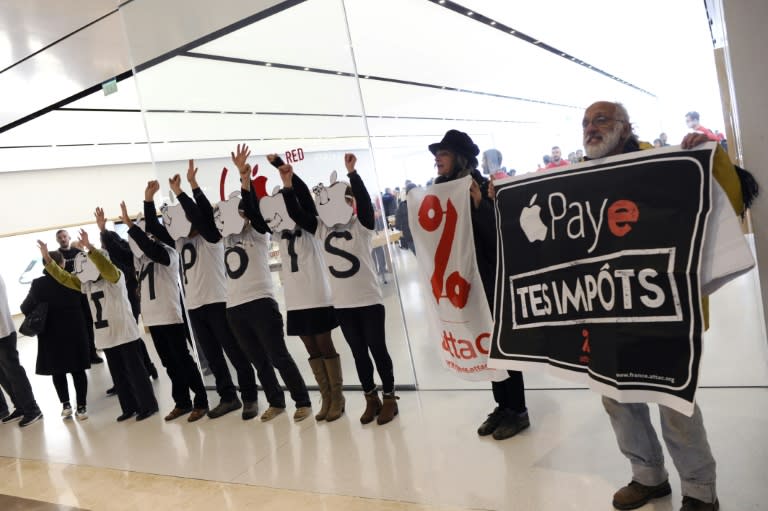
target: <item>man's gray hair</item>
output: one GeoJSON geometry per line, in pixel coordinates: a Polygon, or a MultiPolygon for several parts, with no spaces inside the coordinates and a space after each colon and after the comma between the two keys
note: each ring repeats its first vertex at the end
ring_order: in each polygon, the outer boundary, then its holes
{"type": "Polygon", "coordinates": [[[626,109],[623,104],[619,102],[615,102],[616,111],[616,115],[618,119],[623,121],[631,125],[629,115],[626,109]]]}

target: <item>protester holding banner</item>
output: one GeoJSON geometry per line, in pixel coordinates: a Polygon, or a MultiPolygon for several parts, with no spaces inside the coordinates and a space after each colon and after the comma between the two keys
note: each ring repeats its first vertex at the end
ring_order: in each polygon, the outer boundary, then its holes
{"type": "Polygon", "coordinates": [[[394,385],[393,364],[386,345],[385,332],[385,310],[372,255],[372,239],[375,233],[375,218],[370,196],[355,168],[357,157],[353,154],[345,154],[345,162],[351,186],[335,180],[335,172],[328,187],[318,184],[316,201],[318,216],[303,210],[297,201],[286,198],[286,206],[291,217],[297,224],[323,242],[336,317],[353,354],[357,371],[366,398],[366,408],[359,420],[366,425],[376,418],[379,425],[389,423],[398,413],[394,385]],[[374,379],[374,362],[381,378],[383,389],[383,403],[379,398],[374,379]]]}
{"type": "Polygon", "coordinates": [[[650,420],[648,402],[658,402],[664,440],[680,475],[683,499],[682,511],[718,510],[715,465],[696,398],[702,350],[701,335],[707,323],[706,296],[755,265],[734,212],[741,214],[750,197],[743,197],[740,176],[722,149],[716,143],[694,148],[706,140],[706,135],[692,134],[683,139],[682,147],[640,151],[652,147],[635,138],[627,111],[619,103],[597,102],[586,109],[582,122],[584,147],[589,165],[495,184],[500,245],[494,338],[489,365],[506,368],[544,368],[585,383],[600,393],[622,453],[631,461],[633,480],[614,494],[613,504],[618,510],[635,509],[671,493],[661,445],[650,420]]]}
{"type": "MultiPolygon", "coordinates": [[[[338,324],[332,305],[331,293],[318,242],[312,234],[295,225],[280,231],[280,254],[282,262],[281,274],[285,295],[287,314],[287,334],[301,337],[309,356],[309,363],[319,387],[322,401],[320,411],[315,415],[316,420],[336,421],[344,412],[343,377],[340,357],[333,343],[331,332],[338,324]]],[[[303,209],[317,214],[310,190],[302,180],[294,174],[290,165],[278,166],[283,184],[280,194],[285,207],[296,200],[303,209]]],[[[277,161],[276,155],[268,155],[269,161],[277,161]]],[[[265,210],[263,206],[266,197],[260,200],[261,212],[265,210]]]]}
{"type": "MultiPolygon", "coordinates": [[[[429,145],[429,150],[434,155],[438,174],[434,181],[436,185],[449,182],[470,176],[472,180],[470,189],[471,203],[471,224],[477,265],[488,306],[492,308],[494,300],[493,296],[496,271],[496,225],[493,206],[487,195],[488,182],[477,169],[479,149],[467,134],[456,130],[449,130],[440,142],[429,145]]],[[[497,406],[478,429],[478,434],[482,436],[493,435],[493,439],[500,440],[511,437],[530,426],[525,400],[523,374],[518,371],[509,371],[506,380],[492,382],[492,390],[497,406]]]]}

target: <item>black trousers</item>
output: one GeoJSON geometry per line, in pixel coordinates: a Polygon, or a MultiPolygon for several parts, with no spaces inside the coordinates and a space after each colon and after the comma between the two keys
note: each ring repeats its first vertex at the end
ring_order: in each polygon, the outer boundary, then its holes
{"type": "Polygon", "coordinates": [[[513,411],[519,414],[527,410],[526,405],[524,391],[524,384],[522,372],[517,371],[508,371],[509,378],[500,382],[492,382],[492,388],[494,399],[501,408],[505,408],[513,411]]]}
{"type": "Polygon", "coordinates": [[[227,321],[225,304],[221,302],[205,305],[188,311],[193,331],[211,370],[215,378],[217,391],[223,401],[231,401],[236,399],[236,390],[224,357],[225,352],[236,371],[241,394],[243,401],[249,402],[257,400],[257,387],[254,371],[245,354],[238,344],[231,331],[227,321]]]}
{"type": "MultiPolygon", "coordinates": [[[[17,347],[17,335],[15,331],[8,336],[0,339],[0,384],[9,396],[15,408],[20,410],[26,416],[33,416],[40,412],[25,370],[20,363],[17,347]]],[[[0,412],[5,404],[4,399],[0,404],[0,412]]]]}
{"type": "Polygon", "coordinates": [[[311,403],[305,383],[295,362],[287,349],[283,333],[283,319],[276,301],[271,298],[262,298],[227,309],[227,317],[237,340],[255,368],[260,382],[270,406],[285,408],[285,397],[275,374],[275,369],[278,370],[297,407],[310,407],[311,403]]]}
{"type": "Polygon", "coordinates": [[[193,404],[189,392],[194,392],[194,408],[208,408],[208,399],[201,374],[188,349],[184,324],[177,324],[150,326],[149,329],[153,342],[162,364],[165,368],[172,384],[171,393],[177,408],[190,408],[193,404]]]}
{"type": "MultiPolygon", "coordinates": [[[[86,406],[87,402],[87,395],[88,381],[85,370],[70,372],[75,388],[77,406],[86,406]]],[[[58,396],[61,403],[68,403],[70,400],[67,379],[67,373],[58,373],[52,375],[52,380],[58,396]]]]}
{"type": "Polygon", "coordinates": [[[104,350],[123,414],[132,412],[143,413],[157,410],[158,406],[150,379],[143,361],[138,340],[126,343],[104,350]]]}
{"type": "Polygon", "coordinates": [[[383,304],[377,304],[363,307],[334,309],[341,329],[352,351],[358,376],[364,391],[368,392],[375,389],[373,361],[382,382],[383,391],[388,394],[394,391],[393,363],[387,349],[385,339],[385,309],[383,304]],[[374,357],[372,363],[370,354],[374,357]]]}

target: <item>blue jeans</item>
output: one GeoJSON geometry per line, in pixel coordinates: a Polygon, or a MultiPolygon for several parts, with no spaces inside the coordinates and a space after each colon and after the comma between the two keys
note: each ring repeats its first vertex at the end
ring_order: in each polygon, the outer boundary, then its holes
{"type": "MultiPolygon", "coordinates": [[[[716,501],[716,465],[707,438],[700,409],[696,404],[693,416],[688,417],[670,408],[659,405],[662,434],[666,445],[680,476],[682,495],[691,497],[709,503],[716,501]]],[[[661,446],[650,420],[648,404],[642,403],[621,403],[604,396],[602,400],[605,409],[609,416],[621,451],[631,462],[634,481],[647,486],[657,486],[668,479],[668,474],[664,466],[664,459],[661,446]]]]}
{"type": "MultiPolygon", "coordinates": [[[[17,336],[15,331],[10,336],[0,339],[0,384],[8,394],[15,407],[21,411],[26,416],[33,416],[41,412],[35,400],[31,386],[25,371],[19,360],[19,355],[17,349],[17,336]]],[[[0,403],[0,408],[2,408],[2,403],[0,403]]]]}

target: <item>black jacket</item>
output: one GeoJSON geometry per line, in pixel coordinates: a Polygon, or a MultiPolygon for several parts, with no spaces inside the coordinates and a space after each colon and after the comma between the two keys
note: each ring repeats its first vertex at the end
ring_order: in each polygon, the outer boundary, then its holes
{"type": "Polygon", "coordinates": [[[46,272],[43,276],[34,280],[27,296],[21,306],[21,311],[25,314],[30,313],[39,302],[48,302],[48,307],[45,328],[38,336],[38,349],[36,367],[36,374],[47,375],[85,370],[90,367],[89,343],[86,320],[81,307],[82,294],[60,284],[46,272]]]}

